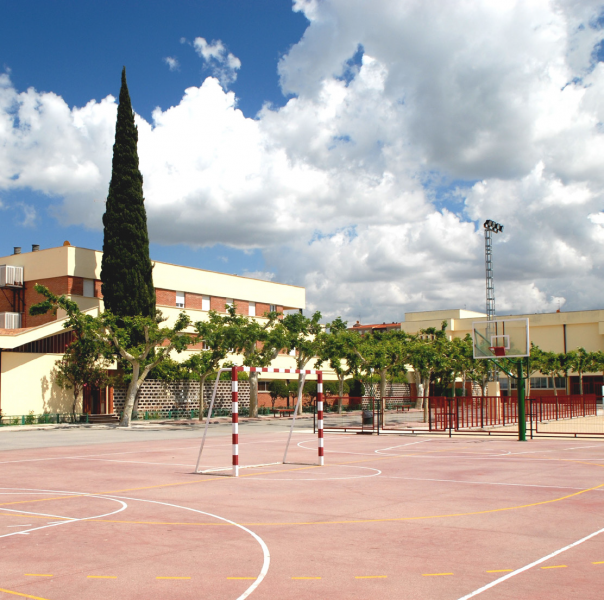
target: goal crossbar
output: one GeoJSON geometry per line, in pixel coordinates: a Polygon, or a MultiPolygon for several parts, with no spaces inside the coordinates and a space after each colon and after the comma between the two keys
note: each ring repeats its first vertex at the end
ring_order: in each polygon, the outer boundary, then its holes
{"type": "Polygon", "coordinates": [[[321,370],[260,367],[232,366],[233,367],[219,369],[215,382],[199,452],[195,469],[195,473],[220,475],[220,471],[227,471],[230,467],[232,476],[238,477],[240,468],[262,467],[279,464],[285,464],[296,418],[302,398],[301,389],[299,391],[282,463],[277,462],[243,466],[239,466],[239,433],[238,426],[239,422],[238,377],[238,372],[291,373],[317,376],[317,432],[318,462],[313,464],[324,466],[323,396],[323,374],[321,370]],[[231,371],[232,419],[232,466],[224,468],[213,468],[201,471],[199,467],[220,378],[220,374],[231,371]]]}

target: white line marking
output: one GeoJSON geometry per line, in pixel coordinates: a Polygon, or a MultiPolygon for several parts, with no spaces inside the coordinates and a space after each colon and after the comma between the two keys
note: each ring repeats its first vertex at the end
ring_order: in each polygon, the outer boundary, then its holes
{"type": "Polygon", "coordinates": [[[467,600],[511,578],[512,577],[530,569],[578,545],[604,532],[604,528],[599,530],[582,538],[531,563],[506,575],[501,577],[490,583],[458,599],[460,600],[467,600]]]}
{"type": "MultiPolygon", "coordinates": [[[[121,501],[109,497],[90,494],[87,494],[82,497],[102,499],[109,499],[113,501],[118,502],[123,506],[119,509],[112,512],[94,516],[81,518],[76,518],[33,528],[27,531],[21,532],[13,532],[8,534],[0,535],[0,538],[9,537],[15,535],[29,534],[31,532],[47,528],[59,526],[77,522],[100,518],[113,515],[119,513],[127,508],[127,504],[121,501]]],[[[79,495],[73,492],[65,492],[53,490],[42,490],[57,494],[62,493],[68,495],[79,495]]],[[[36,515],[37,513],[32,512],[28,514],[36,515]]],[[[19,489],[17,488],[2,488],[5,489],[19,489]]],[[[44,517],[48,515],[40,515],[44,517]]],[[[41,490],[34,490],[37,492],[41,490]]]]}
{"type": "Polygon", "coordinates": [[[31,524],[24,524],[20,525],[14,525],[6,526],[7,528],[18,527],[28,527],[33,525],[31,524]]]}
{"type": "Polygon", "coordinates": [[[249,596],[260,584],[267,574],[270,564],[270,553],[267,546],[261,537],[251,530],[244,526],[228,519],[214,514],[188,507],[165,502],[128,497],[116,496],[110,496],[108,495],[104,497],[134,501],[144,502],[163,505],[187,510],[201,514],[220,520],[235,526],[248,533],[258,542],[262,549],[263,555],[263,564],[260,573],[254,582],[235,600],[243,600],[249,596]]]}
{"type": "Polygon", "coordinates": [[[319,477],[311,478],[294,478],[264,477],[256,476],[252,478],[246,479],[246,481],[253,481],[257,480],[278,482],[285,481],[317,481],[344,480],[373,477],[378,476],[383,472],[381,470],[369,467],[364,467],[353,465],[329,465],[330,468],[340,467],[364,469],[375,471],[375,473],[368,475],[362,475],[338,477],[329,477],[325,476],[325,472],[319,474],[319,477]]]}

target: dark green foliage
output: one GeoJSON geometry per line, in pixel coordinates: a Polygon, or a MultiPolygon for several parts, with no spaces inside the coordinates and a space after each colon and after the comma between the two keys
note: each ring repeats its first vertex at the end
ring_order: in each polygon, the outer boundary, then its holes
{"type": "Polygon", "coordinates": [[[269,383],[269,386],[268,386],[273,408],[278,398],[282,399],[287,400],[289,395],[289,391],[288,386],[286,382],[282,380],[274,380],[269,383]]]}
{"type": "Polygon", "coordinates": [[[119,99],[111,179],[105,213],[103,217],[104,231],[103,253],[101,274],[103,295],[106,309],[121,317],[137,315],[155,317],[155,292],[152,276],[152,265],[149,254],[149,242],[143,192],[143,179],[139,169],[137,147],[138,135],[126,81],[125,67],[122,72],[122,82],[119,99]]]}
{"type": "Polygon", "coordinates": [[[358,379],[354,379],[352,380],[348,380],[350,383],[350,388],[349,395],[352,397],[364,397],[364,384],[358,379]]]}

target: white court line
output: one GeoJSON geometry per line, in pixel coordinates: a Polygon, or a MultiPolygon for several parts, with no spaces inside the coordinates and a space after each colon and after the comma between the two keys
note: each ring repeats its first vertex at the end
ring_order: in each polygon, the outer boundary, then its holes
{"type": "MultiPolygon", "coordinates": [[[[559,486],[553,486],[530,484],[509,483],[497,482],[481,482],[475,481],[453,480],[446,479],[426,478],[403,477],[391,476],[385,476],[385,478],[392,479],[423,481],[446,482],[462,484],[483,485],[515,486],[520,487],[526,487],[550,489],[582,490],[587,489],[583,487],[559,486]]],[[[592,490],[590,491],[604,492],[604,489],[600,488],[600,489],[592,490]]]]}
{"type": "Polygon", "coordinates": [[[260,584],[268,572],[270,564],[270,553],[266,544],[261,537],[246,527],[228,519],[214,514],[188,507],[165,502],[128,497],[116,496],[106,496],[104,497],[111,498],[150,503],[163,505],[187,510],[208,516],[228,523],[237,527],[251,535],[261,546],[263,554],[263,564],[260,573],[256,579],[236,600],[245,600],[260,584]]]}
{"type": "MultiPolygon", "coordinates": [[[[397,448],[409,446],[424,443],[431,441],[432,440],[426,439],[422,440],[399,445],[376,450],[375,449],[374,453],[379,454],[388,450],[391,450],[397,448]]],[[[396,454],[392,456],[397,456],[396,454]]]]}
{"type": "MultiPolygon", "coordinates": [[[[37,527],[24,531],[15,532],[7,534],[0,535],[0,538],[11,537],[9,536],[28,534],[31,532],[41,530],[46,528],[55,527],[72,523],[100,518],[114,515],[126,509],[128,505],[120,500],[119,500],[103,496],[88,494],[83,495],[83,497],[102,499],[109,499],[119,503],[123,506],[118,510],[100,515],[95,515],[90,517],[76,518],[60,522],[37,527]]],[[[73,492],[64,492],[52,490],[43,490],[43,491],[55,493],[62,493],[68,495],[73,495],[73,492]]],[[[17,488],[2,488],[5,489],[19,489],[17,488]]],[[[34,515],[38,513],[32,513],[28,513],[34,515]]]]}
{"type": "Polygon", "coordinates": [[[574,547],[579,545],[588,540],[604,532],[604,528],[603,528],[584,537],[537,560],[504,576],[503,576],[488,584],[458,599],[461,600],[468,600],[493,587],[499,584],[552,558],[574,547]]]}
{"type": "Polygon", "coordinates": [[[375,471],[375,473],[368,475],[358,475],[339,477],[328,477],[326,476],[310,478],[306,478],[302,477],[298,478],[294,478],[266,477],[254,476],[253,478],[249,478],[244,481],[251,482],[259,480],[264,481],[280,482],[285,481],[319,481],[346,480],[372,477],[379,476],[382,472],[381,470],[369,467],[364,467],[353,465],[329,465],[327,466],[332,468],[341,467],[364,469],[375,471]]]}
{"type": "MultiPolygon", "coordinates": [[[[197,449],[197,446],[182,447],[162,449],[142,450],[118,452],[101,453],[86,455],[81,455],[61,456],[45,458],[23,459],[8,461],[0,461],[0,465],[27,462],[50,461],[69,459],[83,459],[101,456],[108,456],[130,454],[139,454],[156,453],[173,451],[197,449]]],[[[273,443],[279,443],[284,440],[279,439],[273,440],[262,440],[250,442],[240,442],[240,446],[245,445],[273,443]]],[[[231,442],[221,444],[211,445],[207,448],[226,448],[231,447],[231,442]]],[[[294,431],[294,434],[307,435],[308,431],[294,431]]],[[[287,434],[287,432],[273,432],[272,435],[280,435],[287,434]]],[[[143,440],[139,443],[145,443],[151,440],[143,440]]],[[[218,438],[209,438],[208,443],[212,440],[218,438]]],[[[227,437],[227,433],[225,435],[221,437],[227,437]]]]}

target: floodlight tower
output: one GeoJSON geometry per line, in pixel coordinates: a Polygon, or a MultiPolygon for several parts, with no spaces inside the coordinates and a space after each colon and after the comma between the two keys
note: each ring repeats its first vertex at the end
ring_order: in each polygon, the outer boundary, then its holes
{"type": "MultiPolygon", "coordinates": [[[[503,225],[497,223],[491,220],[486,220],[484,224],[485,246],[486,291],[486,306],[487,320],[492,321],[495,316],[495,298],[492,257],[492,239],[493,233],[498,233],[503,231],[503,225]]],[[[487,327],[487,338],[490,340],[495,331],[491,331],[491,327],[487,327]]],[[[494,367],[489,376],[489,380],[495,380],[496,374],[494,367]]]]}
{"type": "Polygon", "coordinates": [[[487,320],[493,320],[495,316],[495,299],[493,275],[492,254],[492,234],[502,232],[504,226],[491,220],[486,220],[484,224],[485,246],[486,287],[486,306],[487,320]]]}

